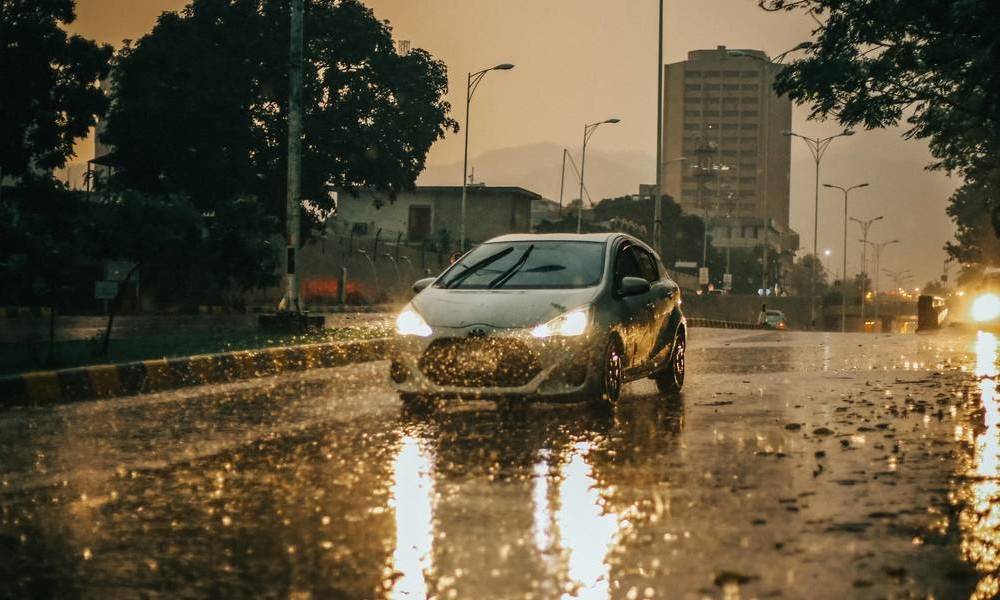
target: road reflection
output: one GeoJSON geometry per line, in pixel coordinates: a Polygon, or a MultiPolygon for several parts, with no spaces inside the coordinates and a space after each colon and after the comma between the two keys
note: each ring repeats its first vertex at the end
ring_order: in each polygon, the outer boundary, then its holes
{"type": "Polygon", "coordinates": [[[959,489],[957,501],[962,508],[959,514],[959,525],[963,537],[961,547],[963,556],[981,576],[972,597],[977,600],[995,598],[1000,594],[1000,538],[1000,504],[997,500],[1000,489],[997,482],[1000,453],[1000,408],[998,404],[997,377],[998,339],[993,333],[979,331],[976,338],[974,374],[978,377],[978,391],[983,420],[973,426],[974,436],[972,453],[965,471],[968,486],[959,489]]]}
{"type": "Polygon", "coordinates": [[[492,406],[455,406],[430,414],[405,416],[404,431],[395,457],[391,507],[395,510],[396,536],[391,581],[384,584],[394,598],[442,597],[455,598],[477,597],[485,590],[498,597],[522,595],[529,591],[542,598],[609,598],[614,585],[614,555],[633,551],[625,547],[637,524],[647,521],[638,514],[657,504],[642,494],[621,495],[620,489],[634,489],[636,482],[652,494],[657,485],[649,475],[672,448],[683,422],[683,406],[656,396],[632,398],[611,415],[582,406],[529,406],[513,411],[498,410],[492,406]]]}
{"type": "Polygon", "coordinates": [[[393,574],[401,574],[393,589],[393,598],[424,598],[428,596],[427,576],[432,570],[433,520],[433,482],[431,476],[432,462],[430,456],[419,441],[411,436],[403,436],[393,469],[394,481],[390,503],[395,512],[396,541],[393,556],[393,574]]]}

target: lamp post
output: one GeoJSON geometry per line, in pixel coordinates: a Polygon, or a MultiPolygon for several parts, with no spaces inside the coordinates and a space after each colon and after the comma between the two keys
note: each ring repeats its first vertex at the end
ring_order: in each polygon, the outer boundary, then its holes
{"type": "MultiPolygon", "coordinates": [[[[844,202],[844,221],[843,254],[842,295],[841,333],[846,332],[846,290],[847,268],[847,255],[848,197],[849,192],[853,190],[868,187],[869,183],[864,183],[846,188],[825,183],[823,187],[840,190],[843,194],[844,202]]],[[[813,275],[815,272],[815,264],[813,264],[813,275]]],[[[817,160],[817,173],[819,163],[817,160]]],[[[813,286],[815,285],[815,281],[813,281],[813,286]]]]}
{"type": "Polygon", "coordinates": [[[865,298],[867,291],[867,256],[868,232],[871,225],[877,221],[883,219],[883,215],[867,220],[863,220],[851,217],[851,221],[857,222],[861,226],[863,235],[862,244],[862,261],[861,276],[860,305],[860,314],[863,328],[865,323],[864,317],[865,313],[865,298]]]}
{"type": "MultiPolygon", "coordinates": [[[[818,247],[818,220],[820,165],[822,159],[833,140],[840,137],[846,137],[854,135],[854,131],[846,130],[842,133],[822,138],[812,138],[800,135],[789,130],[783,133],[788,136],[799,138],[806,142],[815,161],[815,186],[814,219],[813,256],[817,257],[818,247]]],[[[816,295],[815,290],[816,282],[815,259],[811,267],[811,316],[814,327],[816,316],[816,295]]],[[[846,214],[845,216],[845,248],[846,246],[846,214]]],[[[846,265],[844,275],[846,279],[846,265]]],[[[842,322],[842,330],[844,325],[842,322]]]]}
{"type": "Polygon", "coordinates": [[[880,265],[880,259],[882,251],[888,246],[894,244],[899,243],[898,239],[888,241],[879,243],[871,242],[864,240],[865,243],[871,245],[875,254],[875,288],[874,292],[875,296],[875,319],[878,323],[880,315],[880,301],[879,297],[880,289],[879,281],[880,265]]]}
{"type": "Polygon", "coordinates": [[[509,70],[514,68],[513,64],[504,63],[477,72],[468,74],[465,120],[463,171],[461,205],[460,244],[459,249],[464,252],[466,240],[466,214],[468,170],[469,124],[471,100],[479,84],[485,75],[491,71],[498,70],[509,70]]]}
{"type": "Polygon", "coordinates": [[[585,165],[587,144],[589,139],[600,125],[605,124],[617,124],[621,120],[617,118],[610,118],[603,121],[586,125],[584,126],[582,151],[580,171],[580,202],[578,210],[577,234],[581,233],[582,229],[582,218],[584,199],[584,185],[585,165]]]}

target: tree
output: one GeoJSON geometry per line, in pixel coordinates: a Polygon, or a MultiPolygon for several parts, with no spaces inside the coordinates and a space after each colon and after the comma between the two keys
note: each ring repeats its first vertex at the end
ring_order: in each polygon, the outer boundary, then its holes
{"type": "Polygon", "coordinates": [[[988,181],[976,179],[967,182],[950,196],[947,213],[956,224],[955,242],[946,243],[946,250],[951,258],[963,265],[969,265],[972,271],[978,272],[982,266],[996,265],[1000,264],[1000,239],[997,232],[1000,225],[1000,207],[994,198],[994,186],[988,181]]]}
{"type": "Polygon", "coordinates": [[[945,296],[948,292],[948,288],[943,282],[935,280],[927,281],[922,289],[922,295],[945,296]]]}
{"type": "MultiPolygon", "coordinates": [[[[209,212],[236,198],[254,198],[263,208],[262,215],[284,220],[286,170],[289,27],[289,0],[194,0],[179,13],[164,13],[150,33],[122,50],[115,64],[112,106],[105,140],[114,146],[119,183],[147,194],[185,194],[199,210],[209,212]]],[[[333,209],[330,187],[352,192],[368,186],[394,192],[412,187],[432,143],[457,126],[443,97],[447,90],[446,66],[421,49],[398,55],[387,23],[380,21],[358,0],[308,0],[305,17],[304,133],[302,194],[320,211],[333,209]]],[[[314,211],[303,212],[305,233],[321,224],[314,211]]]]}
{"type": "Polygon", "coordinates": [[[825,294],[829,285],[827,273],[821,259],[810,253],[799,258],[791,267],[785,277],[785,287],[792,295],[804,297],[810,296],[812,292],[812,278],[813,268],[815,268],[816,284],[816,293],[820,298],[825,294]]]}
{"type": "Polygon", "coordinates": [[[992,169],[1000,144],[1000,72],[996,69],[1000,56],[1000,4],[992,0],[882,0],[758,0],[763,9],[775,11],[805,11],[818,23],[804,57],[791,62],[778,76],[775,90],[789,95],[795,102],[812,104],[812,118],[836,117],[844,126],[887,127],[904,121],[910,125],[906,137],[926,138],[937,161],[933,166],[965,174],[985,168],[992,169]]]}
{"type": "Polygon", "coordinates": [[[10,175],[20,178],[61,167],[72,154],[75,140],[85,136],[106,108],[107,99],[96,84],[98,79],[106,76],[112,52],[110,46],[101,46],[79,36],[67,34],[64,28],[75,20],[74,0],[0,0],[0,72],[5,82],[0,97],[0,175],[10,175]]]}

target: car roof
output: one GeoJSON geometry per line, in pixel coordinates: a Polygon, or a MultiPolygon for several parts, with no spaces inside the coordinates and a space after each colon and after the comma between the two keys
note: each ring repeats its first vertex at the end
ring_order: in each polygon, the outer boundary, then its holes
{"type": "Polygon", "coordinates": [[[766,314],[779,315],[783,315],[783,311],[775,309],[768,309],[767,311],[766,309],[766,314]]]}
{"type": "Polygon", "coordinates": [[[584,234],[562,233],[520,233],[516,234],[508,234],[496,237],[489,240],[485,243],[510,242],[539,241],[573,241],[596,242],[607,242],[614,239],[624,234],[616,233],[588,233],[584,234]]]}

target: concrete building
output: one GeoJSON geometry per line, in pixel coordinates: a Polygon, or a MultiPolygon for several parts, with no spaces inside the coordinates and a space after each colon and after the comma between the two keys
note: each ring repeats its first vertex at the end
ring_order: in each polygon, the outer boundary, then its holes
{"type": "MultiPolygon", "coordinates": [[[[343,193],[338,194],[337,214],[329,223],[340,235],[371,236],[381,230],[380,238],[387,241],[399,240],[410,243],[445,239],[457,247],[460,234],[462,188],[458,186],[417,186],[413,192],[403,192],[391,203],[385,194],[364,191],[353,197],[343,193]]],[[[530,231],[532,226],[532,202],[541,199],[540,195],[519,187],[494,187],[478,184],[467,187],[466,225],[467,239],[474,244],[505,233],[530,231]]]]}
{"type": "Polygon", "coordinates": [[[772,248],[794,252],[798,247],[798,235],[789,226],[791,140],[782,133],[791,128],[791,100],[773,93],[773,82],[780,67],[772,63],[766,54],[757,50],[732,51],[721,45],[715,49],[690,51],[687,60],[667,65],[665,75],[663,192],[675,198],[685,212],[708,217],[716,247],[754,247],[766,240],[772,248]]]}

